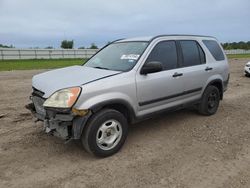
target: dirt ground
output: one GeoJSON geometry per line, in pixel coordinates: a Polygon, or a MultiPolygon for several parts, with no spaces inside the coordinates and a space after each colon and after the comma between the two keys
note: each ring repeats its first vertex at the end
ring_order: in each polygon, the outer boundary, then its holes
{"type": "Polygon", "coordinates": [[[229,87],[216,115],[209,117],[204,117],[191,110],[184,110],[168,114],[131,126],[129,135],[125,144],[121,151],[115,155],[104,159],[95,158],[84,151],[79,142],[71,142],[65,145],[62,140],[45,134],[42,130],[42,123],[36,123],[24,106],[29,102],[28,98],[31,91],[31,76],[43,71],[22,71],[0,72],[0,187],[93,187],[138,187],[157,187],[204,188],[223,187],[227,188],[234,187],[250,187],[250,78],[243,77],[243,66],[249,59],[230,59],[231,77],[229,87]]]}

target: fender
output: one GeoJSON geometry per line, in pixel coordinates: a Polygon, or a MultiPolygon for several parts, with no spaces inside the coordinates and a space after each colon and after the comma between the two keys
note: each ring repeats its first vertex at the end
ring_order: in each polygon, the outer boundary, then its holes
{"type": "Polygon", "coordinates": [[[218,86],[218,88],[220,93],[220,97],[221,101],[223,98],[223,94],[224,90],[223,81],[220,79],[215,79],[209,82],[208,83],[205,88],[204,90],[210,85],[214,85],[218,86]]]}
{"type": "Polygon", "coordinates": [[[135,116],[135,112],[132,107],[127,101],[120,99],[110,99],[112,100],[107,100],[96,104],[92,106],[89,108],[90,112],[85,116],[81,117],[77,117],[73,120],[72,133],[73,139],[80,139],[83,131],[91,115],[95,113],[103,108],[110,106],[124,107],[126,110],[128,114],[129,122],[134,123],[136,120],[135,116]]]}
{"type": "Polygon", "coordinates": [[[126,108],[129,114],[128,113],[130,121],[132,121],[133,122],[136,116],[135,117],[135,112],[133,108],[129,103],[129,102],[126,101],[122,99],[109,99],[111,100],[107,100],[96,104],[90,107],[90,110],[94,113],[95,113],[99,110],[105,107],[105,106],[120,105],[126,108]]]}

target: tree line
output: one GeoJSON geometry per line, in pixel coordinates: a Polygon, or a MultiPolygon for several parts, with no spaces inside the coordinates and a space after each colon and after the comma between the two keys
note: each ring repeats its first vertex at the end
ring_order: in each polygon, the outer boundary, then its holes
{"type": "MultiPolygon", "coordinates": [[[[62,42],[61,40],[61,44],[60,47],[64,49],[73,49],[74,47],[74,41],[72,40],[63,40],[62,42]]],[[[88,47],[85,48],[87,49],[98,49],[98,46],[94,43],[90,43],[92,44],[88,47]]],[[[16,48],[12,45],[8,45],[0,44],[0,48],[16,48]]],[[[55,47],[51,46],[48,46],[43,49],[52,49],[55,47]]],[[[86,47],[82,46],[77,49],[86,49],[84,48],[86,47]]],[[[39,47],[35,47],[35,49],[39,49],[39,47]]]]}
{"type": "Polygon", "coordinates": [[[0,48],[14,48],[14,46],[12,45],[9,46],[7,45],[0,44],[0,48]]]}
{"type": "MultiPolygon", "coordinates": [[[[61,48],[66,49],[73,49],[74,45],[74,41],[72,40],[63,40],[61,43],[61,48]]],[[[98,46],[94,43],[92,43],[88,49],[98,49],[98,46]]],[[[83,46],[81,47],[77,48],[79,49],[85,49],[85,47],[83,46]]]]}
{"type": "Polygon", "coordinates": [[[250,50],[250,41],[246,42],[242,41],[238,42],[224,43],[222,43],[222,45],[225,50],[238,49],[250,50]]]}
{"type": "MultiPolygon", "coordinates": [[[[250,41],[244,42],[245,41],[242,41],[238,42],[233,42],[221,43],[223,47],[225,50],[238,49],[250,50],[250,41]]],[[[60,47],[64,49],[73,49],[74,47],[74,41],[72,40],[62,40],[61,43],[60,47]]],[[[88,47],[85,48],[89,49],[98,49],[98,46],[94,43],[93,43],[88,47]]],[[[0,48],[16,48],[12,45],[6,45],[0,44],[0,48]]],[[[46,49],[53,49],[52,45],[47,47],[44,48],[46,49]]],[[[86,49],[84,48],[86,47],[82,46],[77,49],[86,49]]]]}

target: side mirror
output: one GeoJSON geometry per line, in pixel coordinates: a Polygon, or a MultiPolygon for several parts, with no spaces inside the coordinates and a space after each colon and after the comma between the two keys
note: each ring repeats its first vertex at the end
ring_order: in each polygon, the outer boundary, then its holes
{"type": "Polygon", "coordinates": [[[159,72],[163,70],[162,65],[162,63],[157,61],[151,61],[153,62],[148,62],[145,64],[143,66],[140,72],[141,74],[145,75],[151,73],[159,72]]]}

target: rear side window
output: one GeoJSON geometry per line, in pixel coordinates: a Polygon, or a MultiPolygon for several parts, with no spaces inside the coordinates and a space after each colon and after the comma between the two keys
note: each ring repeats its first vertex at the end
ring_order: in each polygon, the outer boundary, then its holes
{"type": "Polygon", "coordinates": [[[157,61],[161,62],[163,67],[163,70],[169,70],[173,69],[177,67],[177,52],[176,45],[175,41],[162,41],[157,44],[151,52],[146,62],[157,61]]]}
{"type": "Polygon", "coordinates": [[[197,65],[204,63],[205,63],[205,55],[203,51],[196,41],[188,40],[184,40],[186,41],[180,41],[180,45],[182,50],[183,59],[182,63],[182,67],[194,66],[197,65]]]}
{"type": "Polygon", "coordinates": [[[224,55],[220,47],[216,41],[212,40],[203,40],[203,42],[208,49],[215,59],[216,61],[220,61],[225,59],[224,55]]]}

